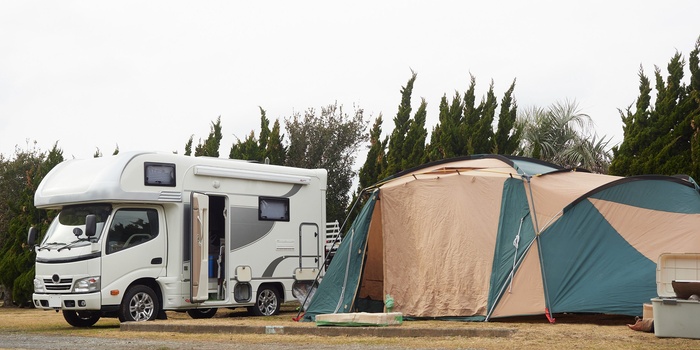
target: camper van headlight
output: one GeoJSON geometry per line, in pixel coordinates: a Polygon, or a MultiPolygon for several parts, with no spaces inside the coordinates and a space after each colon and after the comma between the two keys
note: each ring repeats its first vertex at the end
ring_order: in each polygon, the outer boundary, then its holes
{"type": "Polygon", "coordinates": [[[42,280],[37,278],[36,277],[33,281],[34,285],[34,292],[37,293],[44,293],[46,292],[44,284],[42,280]]]}
{"type": "Polygon", "coordinates": [[[77,280],[76,281],[73,290],[74,293],[83,293],[96,292],[100,290],[100,277],[89,277],[77,280]]]}

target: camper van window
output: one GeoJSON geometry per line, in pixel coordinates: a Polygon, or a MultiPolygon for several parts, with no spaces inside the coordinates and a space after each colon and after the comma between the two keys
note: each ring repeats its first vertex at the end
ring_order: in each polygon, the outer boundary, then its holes
{"type": "Polygon", "coordinates": [[[259,206],[258,210],[259,214],[259,220],[268,221],[290,221],[289,198],[260,197],[259,198],[259,206]]]}
{"type": "MultiPolygon", "coordinates": [[[[105,223],[110,214],[112,209],[109,204],[90,204],[86,205],[65,206],[51,224],[43,240],[42,244],[50,243],[57,246],[71,243],[77,239],[84,239],[88,237],[84,236],[76,237],[74,229],[78,228],[84,232],[85,230],[85,220],[86,216],[92,214],[96,215],[97,221],[97,227],[96,236],[91,239],[96,241],[100,236],[105,223]]],[[[87,241],[83,244],[89,244],[87,241]]]]}
{"type": "Polygon", "coordinates": [[[159,228],[158,213],[156,209],[130,209],[119,209],[115,214],[108,232],[107,239],[107,254],[113,253],[121,250],[136,246],[151,240],[158,235],[159,228]]]}
{"type": "Polygon", "coordinates": [[[172,187],[176,186],[176,182],[175,178],[176,172],[175,164],[167,163],[160,163],[144,162],[144,186],[165,186],[172,187]]]}

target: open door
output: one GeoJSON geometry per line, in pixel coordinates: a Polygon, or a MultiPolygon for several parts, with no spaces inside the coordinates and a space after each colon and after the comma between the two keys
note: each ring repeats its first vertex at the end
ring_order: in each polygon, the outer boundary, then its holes
{"type": "Polygon", "coordinates": [[[190,281],[191,281],[191,292],[190,299],[192,303],[200,303],[208,300],[208,265],[209,255],[208,251],[209,239],[209,198],[207,195],[193,192],[191,196],[191,200],[192,216],[191,220],[192,228],[191,257],[192,261],[190,281]]]}

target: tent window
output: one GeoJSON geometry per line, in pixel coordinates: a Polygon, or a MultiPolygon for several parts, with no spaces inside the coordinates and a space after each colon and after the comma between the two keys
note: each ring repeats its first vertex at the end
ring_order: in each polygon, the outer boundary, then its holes
{"type": "Polygon", "coordinates": [[[259,220],[266,221],[290,221],[290,213],[289,198],[260,197],[259,198],[259,205],[258,209],[259,215],[259,220]]]}

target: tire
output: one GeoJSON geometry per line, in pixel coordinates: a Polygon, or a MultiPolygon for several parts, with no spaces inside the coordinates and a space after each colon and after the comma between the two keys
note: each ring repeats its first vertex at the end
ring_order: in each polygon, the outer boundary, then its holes
{"type": "Polygon", "coordinates": [[[64,318],[71,326],[78,327],[89,327],[95,324],[100,318],[100,311],[83,311],[63,310],[62,313],[64,318]]]}
{"type": "Polygon", "coordinates": [[[218,310],[217,308],[211,308],[207,309],[193,309],[187,310],[187,314],[193,319],[206,319],[211,318],[215,315],[218,310]]]}
{"type": "Polygon", "coordinates": [[[266,287],[261,287],[258,291],[255,303],[255,305],[248,307],[248,312],[255,316],[271,316],[279,314],[280,309],[281,305],[281,299],[279,293],[276,288],[265,286],[266,287]]]}
{"type": "Polygon", "coordinates": [[[140,321],[145,321],[154,320],[158,315],[160,311],[159,301],[155,292],[150,287],[143,285],[137,285],[129,288],[122,301],[119,311],[119,319],[121,322],[140,321]]]}

